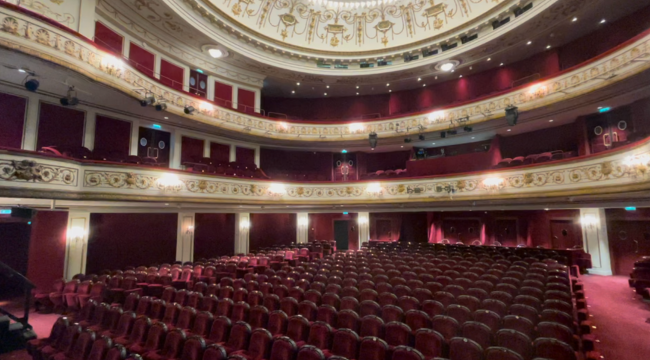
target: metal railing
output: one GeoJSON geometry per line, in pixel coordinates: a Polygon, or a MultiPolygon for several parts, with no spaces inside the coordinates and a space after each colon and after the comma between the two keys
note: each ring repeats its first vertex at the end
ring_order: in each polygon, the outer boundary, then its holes
{"type": "Polygon", "coordinates": [[[31,301],[31,293],[35,285],[24,276],[2,262],[0,262],[0,276],[10,279],[16,279],[22,285],[24,293],[24,312],[23,317],[18,317],[6,310],[0,307],[0,313],[4,314],[14,321],[22,324],[24,329],[31,329],[31,325],[28,324],[31,301]]]}

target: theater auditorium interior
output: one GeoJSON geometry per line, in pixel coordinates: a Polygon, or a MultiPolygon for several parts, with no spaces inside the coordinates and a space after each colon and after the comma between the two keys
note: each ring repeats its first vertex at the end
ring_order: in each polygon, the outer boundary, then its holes
{"type": "Polygon", "coordinates": [[[650,360],[650,0],[0,0],[0,360],[650,360]]]}

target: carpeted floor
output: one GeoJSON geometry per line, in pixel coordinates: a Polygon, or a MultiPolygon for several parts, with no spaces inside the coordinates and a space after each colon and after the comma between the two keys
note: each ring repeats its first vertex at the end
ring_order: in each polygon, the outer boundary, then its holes
{"type": "MultiPolygon", "coordinates": [[[[49,336],[52,327],[54,323],[61,315],[57,314],[40,314],[33,311],[30,312],[29,323],[33,328],[39,339],[49,336]]],[[[0,354],[0,360],[32,360],[25,350],[20,351],[15,351],[10,353],[0,354]]],[[[22,316],[22,309],[20,300],[13,302],[4,302],[0,304],[5,309],[18,316],[22,316]]]]}
{"type": "Polygon", "coordinates": [[[596,344],[597,348],[606,360],[641,360],[650,359],[650,323],[646,321],[650,318],[650,305],[644,303],[628,285],[626,276],[608,276],[586,275],[581,277],[584,285],[592,321],[597,328],[594,333],[601,342],[596,344]]]}

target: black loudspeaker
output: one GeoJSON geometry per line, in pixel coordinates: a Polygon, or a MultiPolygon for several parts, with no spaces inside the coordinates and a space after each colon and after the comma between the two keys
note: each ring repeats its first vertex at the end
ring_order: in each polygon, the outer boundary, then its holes
{"type": "Polygon", "coordinates": [[[505,110],[505,115],[507,122],[509,126],[514,126],[517,124],[519,112],[517,107],[510,105],[512,106],[508,106],[505,110]]]}
{"type": "Polygon", "coordinates": [[[11,210],[11,217],[23,219],[31,220],[36,213],[36,210],[30,208],[16,207],[12,207],[11,210]]]}

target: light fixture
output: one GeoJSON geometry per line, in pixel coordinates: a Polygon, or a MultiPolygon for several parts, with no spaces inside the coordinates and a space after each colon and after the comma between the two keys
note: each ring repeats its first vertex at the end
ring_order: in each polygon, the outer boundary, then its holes
{"type": "Polygon", "coordinates": [[[455,65],[453,63],[449,62],[445,63],[444,62],[441,66],[440,64],[440,69],[443,71],[449,71],[453,70],[453,69],[455,65]]]}
{"type": "Polygon", "coordinates": [[[21,68],[22,69],[18,69],[18,71],[22,73],[26,73],[26,71],[25,70],[21,68]]]}
{"type": "Polygon", "coordinates": [[[419,134],[418,137],[418,138],[420,141],[424,141],[425,140],[425,136],[423,134],[419,134]]]}
{"type": "Polygon", "coordinates": [[[363,124],[359,123],[352,123],[354,124],[350,124],[349,127],[350,132],[354,133],[357,132],[363,131],[364,127],[363,124]]]}
{"type": "Polygon", "coordinates": [[[293,91],[290,93],[295,94],[295,90],[291,90],[293,91]]]}
{"type": "Polygon", "coordinates": [[[386,85],[387,87],[391,85],[389,84],[388,82],[386,85]]]}
{"type": "Polygon", "coordinates": [[[77,94],[73,87],[69,87],[66,97],[61,98],[60,100],[60,104],[64,106],[75,106],[79,104],[79,99],[77,98],[77,94]]]}
{"type": "Polygon", "coordinates": [[[346,154],[348,151],[345,149],[344,148],[341,152],[341,153],[346,154]]]}
{"type": "Polygon", "coordinates": [[[164,191],[177,192],[181,190],[183,182],[179,178],[176,174],[165,174],[158,178],[156,182],[159,189],[164,191]]]}
{"type": "Polygon", "coordinates": [[[464,75],[460,75],[459,78],[462,78],[463,76],[464,75]]]}
{"type": "Polygon", "coordinates": [[[204,101],[199,104],[199,106],[201,111],[205,112],[209,112],[213,110],[213,106],[209,103],[204,101]]]}
{"type": "Polygon", "coordinates": [[[500,66],[503,66],[504,64],[505,63],[500,63],[500,66]]]}
{"type": "Polygon", "coordinates": [[[579,18],[575,17],[572,19],[572,22],[576,22],[578,19],[579,18]]]}
{"type": "MultiPolygon", "coordinates": [[[[466,126],[462,129],[466,132],[472,132],[473,130],[474,129],[470,126],[466,126]]],[[[472,138],[473,140],[473,137],[472,138]]]]}
{"type": "Polygon", "coordinates": [[[507,129],[508,132],[511,132],[511,129],[507,129]]]}
{"type": "Polygon", "coordinates": [[[421,78],[418,78],[417,81],[421,81],[421,78]]]}
{"type": "Polygon", "coordinates": [[[74,226],[69,229],[67,234],[70,241],[77,243],[82,242],[87,233],[87,231],[83,228],[78,226],[74,226]]]}
{"type": "Polygon", "coordinates": [[[378,139],[377,133],[373,131],[373,132],[370,133],[368,139],[369,139],[369,143],[372,150],[377,147],[378,139]]]}
{"type": "Polygon", "coordinates": [[[389,90],[389,93],[393,91],[391,90],[389,90]]]}
{"type": "Polygon", "coordinates": [[[372,195],[378,195],[382,193],[383,192],[383,188],[382,188],[380,183],[371,183],[367,186],[366,191],[366,192],[372,195]]]}
{"type": "Polygon", "coordinates": [[[627,211],[636,211],[636,207],[632,206],[626,206],[624,209],[627,211]]]}
{"type": "MultiPolygon", "coordinates": [[[[167,109],[167,107],[166,103],[158,103],[160,104],[156,104],[155,107],[156,111],[162,111],[167,109]]],[[[167,119],[167,117],[164,118],[167,119]]]]}
{"type": "Polygon", "coordinates": [[[531,45],[532,43],[532,41],[528,41],[527,44],[527,45],[531,45]]]}
{"type": "Polygon", "coordinates": [[[327,96],[327,93],[324,93],[324,96],[327,96]]]}
{"type": "Polygon", "coordinates": [[[504,182],[505,182],[503,178],[499,177],[490,177],[485,179],[484,179],[482,183],[485,189],[489,191],[496,191],[504,187],[504,182]]]}
{"type": "Polygon", "coordinates": [[[157,124],[152,124],[152,128],[157,129],[161,129],[162,127],[161,125],[157,124]]]}
{"type": "Polygon", "coordinates": [[[214,58],[219,58],[223,56],[223,51],[219,49],[214,48],[208,50],[209,55],[214,58]]]}
{"type": "Polygon", "coordinates": [[[40,85],[40,83],[38,80],[34,79],[29,79],[31,80],[26,81],[24,85],[25,89],[31,92],[36,92],[38,89],[40,85]]]}
{"type": "Polygon", "coordinates": [[[141,106],[144,107],[154,104],[156,101],[154,93],[148,92],[146,94],[145,92],[145,97],[140,102],[141,106]]]}
{"type": "Polygon", "coordinates": [[[600,24],[602,24],[606,23],[606,19],[602,19],[600,22],[600,24]]]}
{"type": "Polygon", "coordinates": [[[423,84],[423,87],[426,87],[426,84],[423,84]]]}
{"type": "Polygon", "coordinates": [[[550,49],[551,47],[551,45],[547,45],[546,49],[550,49]]]}
{"type": "Polygon", "coordinates": [[[551,119],[550,118],[549,122],[553,122],[555,120],[551,119]]]}
{"type": "Polygon", "coordinates": [[[587,214],[588,215],[584,215],[581,219],[581,224],[589,229],[593,229],[597,226],[598,226],[599,221],[595,215],[587,214]]]}
{"type": "Polygon", "coordinates": [[[297,82],[296,85],[299,86],[300,86],[300,82],[297,82]]]}
{"type": "Polygon", "coordinates": [[[164,119],[166,120],[170,119],[169,118],[165,116],[164,119]]]}
{"type": "Polygon", "coordinates": [[[600,107],[599,110],[600,113],[604,113],[609,111],[612,109],[609,107],[600,107]]]}
{"type": "Polygon", "coordinates": [[[185,106],[184,111],[185,114],[190,115],[195,111],[195,108],[192,106],[185,106]]]}
{"type": "Polygon", "coordinates": [[[359,95],[358,91],[356,94],[357,95],[359,95]]]}
{"type": "Polygon", "coordinates": [[[357,84],[356,88],[359,89],[359,86],[357,84]]]}
{"type": "Polygon", "coordinates": [[[517,124],[518,117],[519,115],[518,108],[512,105],[509,105],[505,110],[505,114],[506,120],[509,126],[513,126],[517,124]]]}
{"type": "Polygon", "coordinates": [[[251,224],[248,218],[242,218],[240,219],[240,223],[239,225],[241,230],[246,230],[250,229],[251,225],[251,224]]]}
{"type": "Polygon", "coordinates": [[[650,155],[646,154],[641,154],[639,155],[633,155],[626,157],[624,161],[624,165],[627,166],[629,171],[633,177],[640,176],[645,176],[648,172],[648,166],[650,163],[650,155]]]}
{"type": "Polygon", "coordinates": [[[444,120],[445,115],[444,111],[440,110],[440,111],[433,112],[428,115],[428,118],[429,122],[433,122],[436,121],[440,122],[440,121],[444,120]]]}
{"type": "Polygon", "coordinates": [[[471,139],[475,139],[475,137],[471,137],[471,139]]]}
{"type": "Polygon", "coordinates": [[[491,58],[488,58],[487,61],[491,61],[491,58]]]}
{"type": "Polygon", "coordinates": [[[285,185],[280,183],[272,183],[267,190],[268,194],[272,196],[280,196],[285,195],[287,191],[285,185]]]}
{"type": "Polygon", "coordinates": [[[325,87],[329,89],[331,87],[328,85],[325,87]]]}

